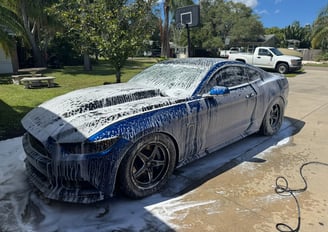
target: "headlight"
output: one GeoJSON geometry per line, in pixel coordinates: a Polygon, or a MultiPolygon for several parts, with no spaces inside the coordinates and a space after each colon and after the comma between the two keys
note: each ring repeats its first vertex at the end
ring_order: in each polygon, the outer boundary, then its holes
{"type": "Polygon", "coordinates": [[[106,139],[92,142],[88,141],[87,141],[80,143],[64,143],[60,144],[60,145],[64,154],[92,154],[106,152],[110,147],[116,143],[119,138],[118,137],[114,137],[112,138],[106,139]]]}
{"type": "Polygon", "coordinates": [[[292,65],[295,66],[299,65],[300,61],[301,60],[291,60],[292,65]]]}

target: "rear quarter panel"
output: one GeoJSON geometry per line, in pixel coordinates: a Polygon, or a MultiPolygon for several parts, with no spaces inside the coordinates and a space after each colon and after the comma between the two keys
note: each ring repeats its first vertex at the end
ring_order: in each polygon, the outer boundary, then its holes
{"type": "Polygon", "coordinates": [[[264,116],[264,115],[272,101],[273,101],[278,98],[282,98],[286,107],[288,100],[287,101],[288,97],[289,88],[287,79],[279,74],[267,73],[267,74],[264,78],[264,79],[256,83],[258,89],[259,89],[257,106],[256,113],[256,123],[259,130],[264,116]]]}

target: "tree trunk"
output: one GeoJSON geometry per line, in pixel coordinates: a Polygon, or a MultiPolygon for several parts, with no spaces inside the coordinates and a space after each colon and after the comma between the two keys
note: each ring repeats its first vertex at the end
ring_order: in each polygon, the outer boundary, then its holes
{"type": "Polygon", "coordinates": [[[19,68],[19,63],[17,51],[17,48],[16,43],[12,49],[10,49],[11,62],[12,62],[13,73],[17,73],[19,68]]]}
{"type": "Polygon", "coordinates": [[[169,5],[169,1],[167,0],[166,0],[164,4],[164,24],[163,33],[161,49],[161,56],[168,58],[170,54],[169,37],[169,9],[170,9],[169,5]]]}
{"type": "Polygon", "coordinates": [[[41,52],[38,46],[37,45],[33,35],[29,32],[27,32],[28,36],[29,39],[32,47],[33,56],[34,60],[34,63],[36,67],[41,67],[45,66],[45,63],[42,58],[41,52]]]}
{"type": "Polygon", "coordinates": [[[30,25],[31,22],[30,22],[27,15],[25,1],[22,1],[21,4],[21,10],[23,22],[24,27],[29,41],[32,49],[34,61],[35,66],[39,67],[44,66],[44,63],[42,57],[41,52],[36,42],[35,37],[36,23],[33,24],[33,28],[31,30],[30,25]]]}
{"type": "Polygon", "coordinates": [[[83,55],[84,61],[84,70],[87,71],[91,71],[92,69],[90,57],[88,53],[86,51],[83,55]]]}
{"type": "Polygon", "coordinates": [[[117,69],[116,72],[116,83],[121,83],[121,69],[117,69]]]}

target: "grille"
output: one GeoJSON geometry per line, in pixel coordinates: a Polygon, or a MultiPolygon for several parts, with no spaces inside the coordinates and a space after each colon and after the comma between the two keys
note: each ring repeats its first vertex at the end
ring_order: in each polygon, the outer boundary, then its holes
{"type": "Polygon", "coordinates": [[[42,143],[32,135],[30,134],[28,134],[29,141],[31,146],[39,153],[47,157],[50,157],[50,154],[49,153],[42,143]]]}

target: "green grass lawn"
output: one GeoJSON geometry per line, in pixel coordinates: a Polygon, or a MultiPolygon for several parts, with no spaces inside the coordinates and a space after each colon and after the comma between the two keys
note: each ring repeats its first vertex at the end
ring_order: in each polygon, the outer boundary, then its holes
{"type": "MultiPolygon", "coordinates": [[[[105,82],[116,83],[115,71],[109,64],[104,61],[100,61],[98,65],[93,65],[93,70],[88,72],[84,71],[82,66],[67,67],[66,65],[64,69],[49,69],[44,72],[44,75],[57,77],[55,78],[56,87],[50,88],[24,89],[24,86],[11,84],[11,75],[0,75],[0,140],[6,139],[22,135],[24,131],[21,125],[20,121],[25,114],[40,104],[52,98],[74,90],[92,86],[103,85],[105,82]]],[[[121,81],[125,82],[145,68],[157,62],[157,60],[155,59],[134,58],[128,60],[127,64],[124,69],[123,67],[121,81]]]]}

